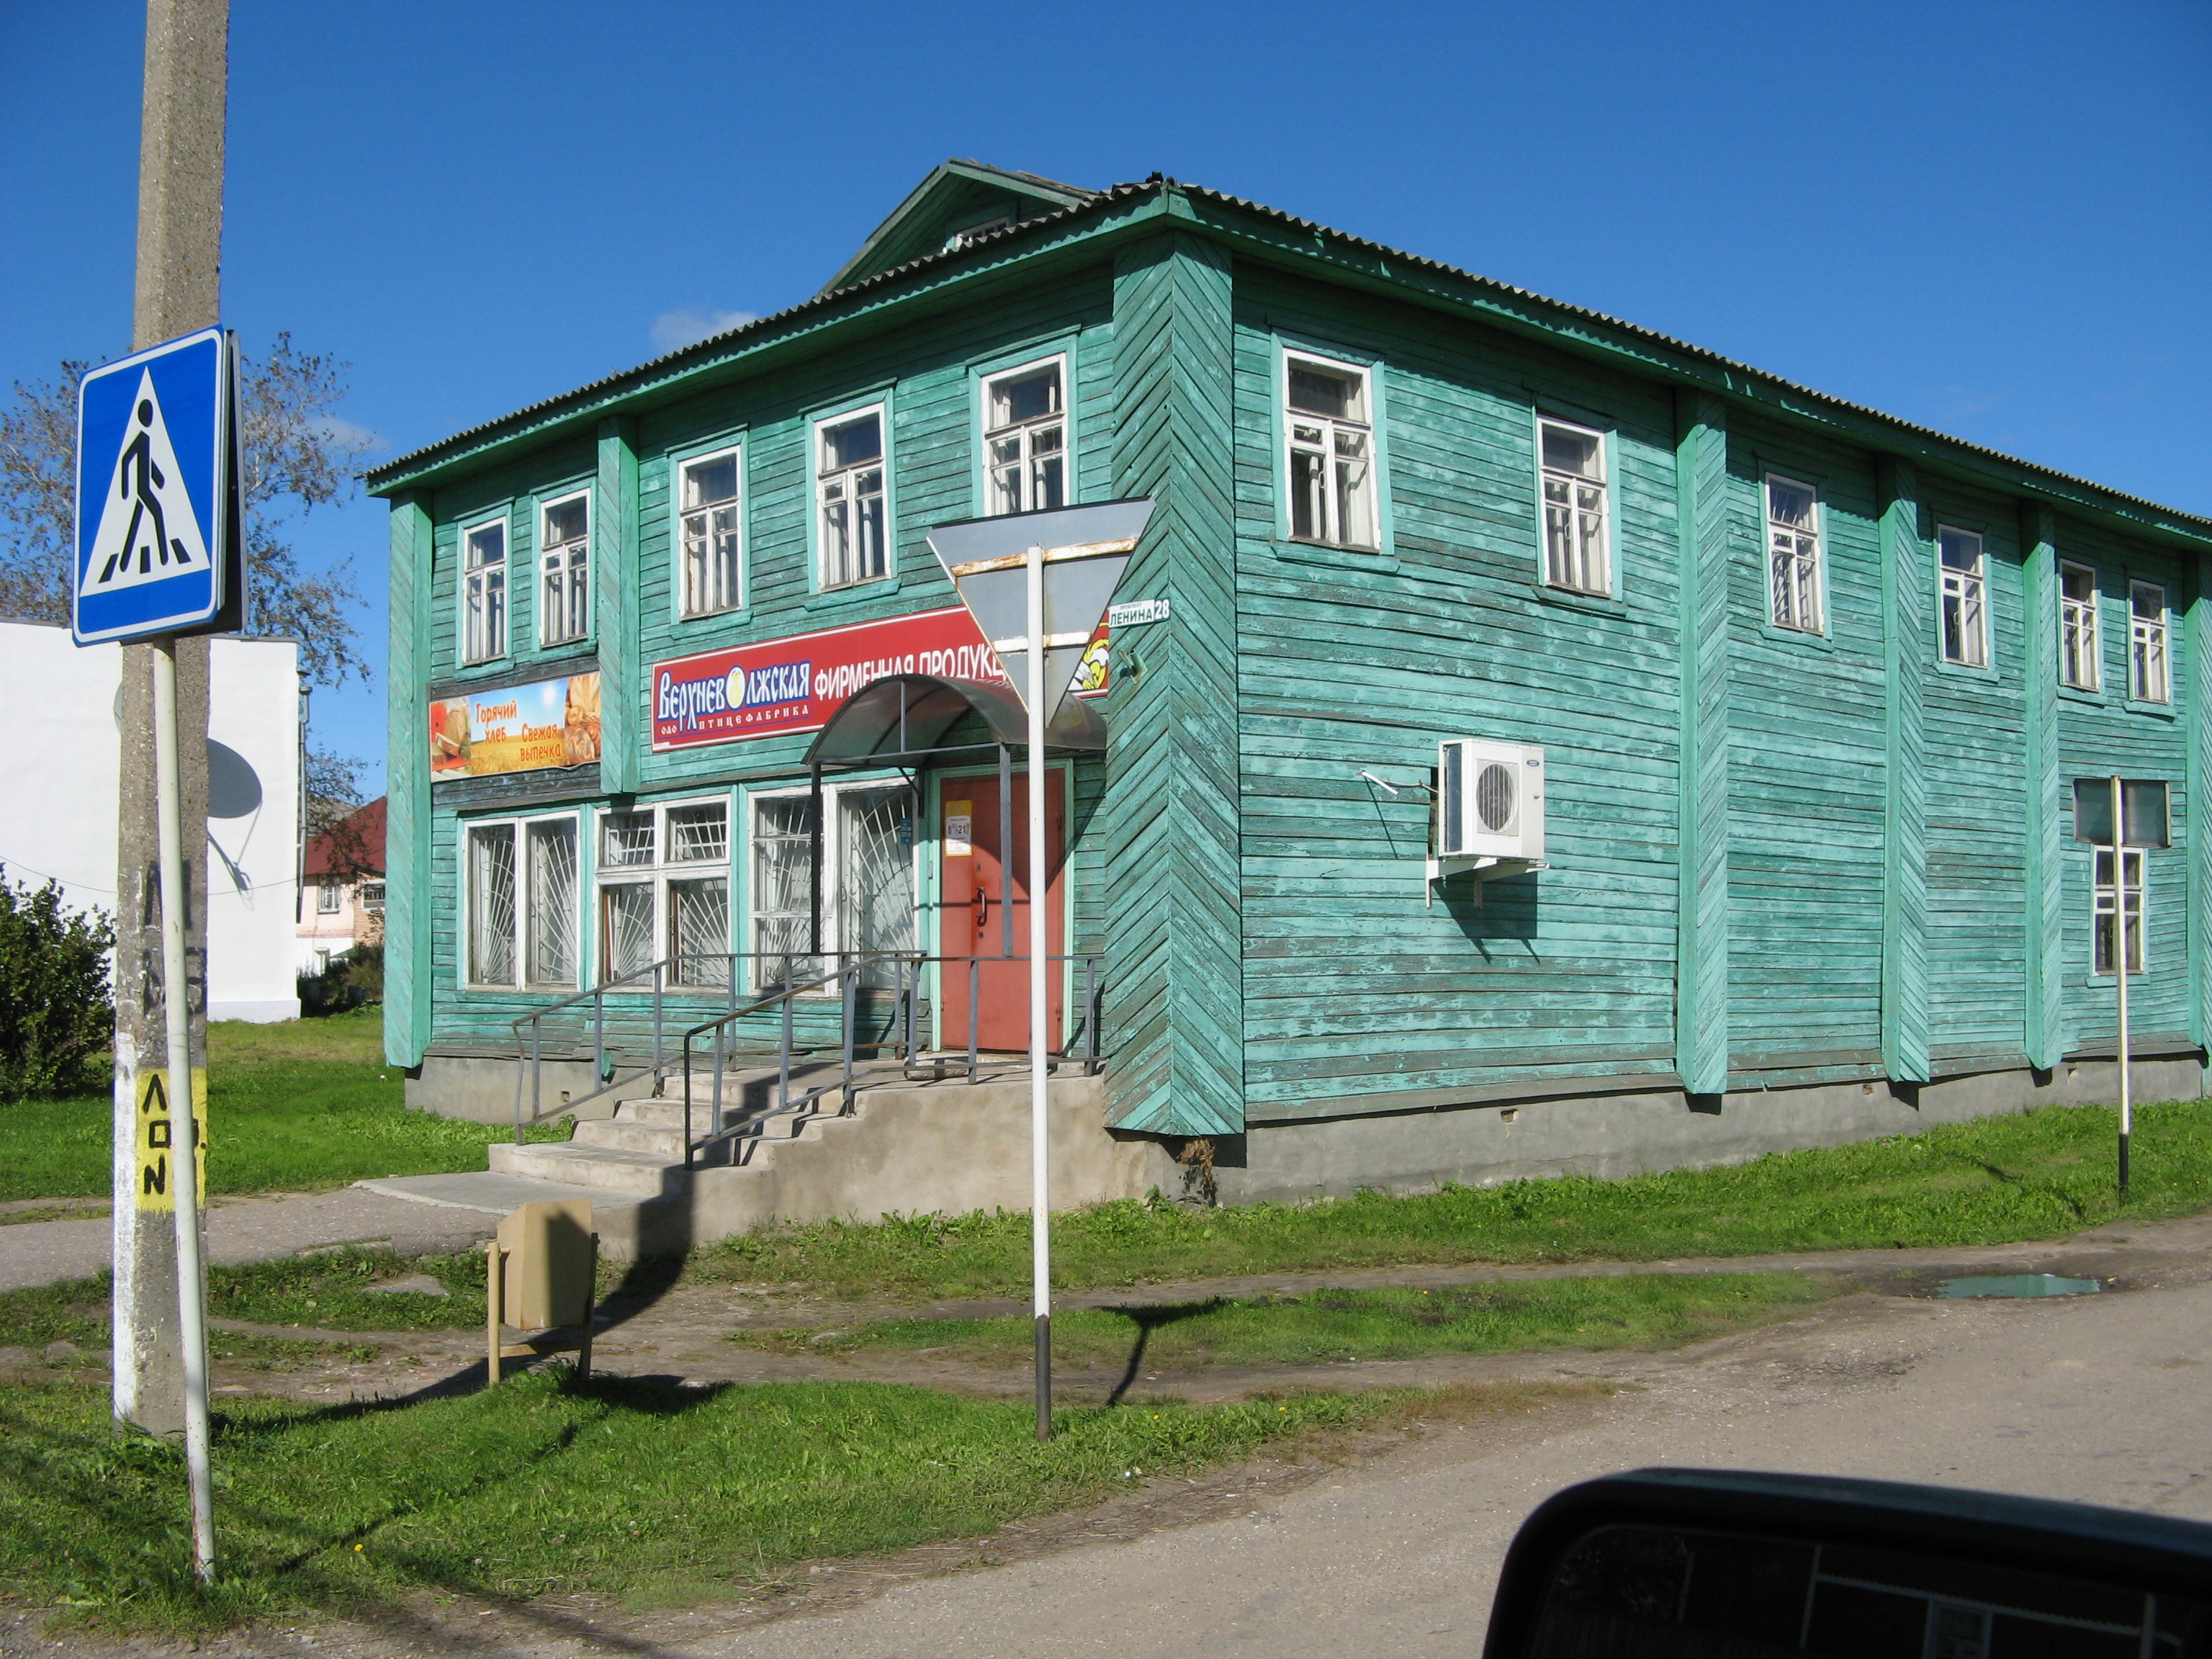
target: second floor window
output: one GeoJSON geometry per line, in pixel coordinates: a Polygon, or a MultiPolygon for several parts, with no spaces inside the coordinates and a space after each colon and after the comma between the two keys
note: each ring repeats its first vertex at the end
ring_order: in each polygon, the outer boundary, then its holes
{"type": "Polygon", "coordinates": [[[547,505],[542,509],[540,556],[543,583],[540,623],[540,643],[549,645],[585,639],[590,630],[589,517],[587,497],[579,494],[547,505]]]}
{"type": "Polygon", "coordinates": [[[1063,360],[1018,369],[985,382],[984,416],[987,463],[985,492],[987,516],[1054,508],[1066,505],[1066,449],[1063,360]]]}
{"type": "Polygon", "coordinates": [[[824,589],[876,580],[888,574],[885,518],[884,412],[880,408],[817,425],[817,478],[822,562],[820,582],[824,589]]]}
{"type": "Polygon", "coordinates": [[[1982,668],[1988,665],[1985,560],[1982,538],[1978,534],[1938,526],[1941,593],[1939,617],[1942,661],[1982,668]]]}
{"type": "Polygon", "coordinates": [[[1775,627],[1815,634],[1822,633],[1820,553],[1817,494],[1813,485],[1771,474],[1765,481],[1771,581],[1771,617],[1775,627]]]}
{"type": "Polygon", "coordinates": [[[1546,557],[1546,581],[1552,586],[1587,593],[1605,594],[1611,592],[1605,446],[1600,433],[1547,419],[1540,422],[1542,504],[1546,557]]]}
{"type": "Polygon", "coordinates": [[[739,453],[733,449],[684,462],[680,466],[679,532],[682,551],[682,608],[685,617],[705,615],[736,608],[741,603],[740,556],[739,453]]]}
{"type": "Polygon", "coordinates": [[[464,531],[462,653],[464,662],[477,663],[504,656],[507,647],[506,525],[495,521],[464,531]]]}
{"type": "Polygon", "coordinates": [[[1295,539],[1371,550],[1379,545],[1370,391],[1366,370],[1293,356],[1286,357],[1285,392],[1291,535],[1295,539]]]}
{"type": "Polygon", "coordinates": [[[2166,591],[2162,585],[2135,580],[2130,586],[2130,697],[2136,701],[2163,704],[2171,701],[2166,591]]]}
{"type": "Polygon", "coordinates": [[[2097,582],[2094,570],[2079,564],[2063,562],[2059,568],[2060,611],[2060,665],[2063,684],[2075,690],[2098,690],[2100,650],[2097,582]]]}

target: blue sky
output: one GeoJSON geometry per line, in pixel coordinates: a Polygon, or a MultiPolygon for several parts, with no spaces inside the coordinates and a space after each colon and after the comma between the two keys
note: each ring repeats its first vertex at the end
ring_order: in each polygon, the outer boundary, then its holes
{"type": "MultiPolygon", "coordinates": [[[[292,3],[233,0],[224,284],[226,320],[255,349],[279,328],[352,364],[346,414],[393,454],[649,356],[718,318],[769,313],[810,295],[935,161],[957,155],[1095,185],[1164,172],[1661,330],[1851,399],[2183,508],[2212,512],[2212,9],[2200,0],[2013,4],[1341,4],[1051,6],[292,3]]],[[[129,342],[143,15],[134,0],[0,0],[0,382],[51,376],[58,357],[118,355],[129,342]]],[[[383,506],[360,499],[306,520],[296,540],[313,558],[353,557],[373,659],[383,659],[383,506]]],[[[384,704],[380,684],[316,696],[318,740],[367,757],[380,788],[384,704]]]]}

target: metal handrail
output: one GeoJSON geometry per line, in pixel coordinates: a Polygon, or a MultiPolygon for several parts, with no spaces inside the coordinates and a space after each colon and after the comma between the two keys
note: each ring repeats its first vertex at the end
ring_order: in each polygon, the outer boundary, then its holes
{"type": "Polygon", "coordinates": [[[653,1079],[656,1094],[668,1068],[663,1039],[665,1000],[672,993],[690,998],[720,990],[735,1006],[738,963],[741,961],[793,959],[793,952],[718,952],[685,951],[672,955],[546,1005],[509,1022],[519,1045],[527,1040],[529,1049],[530,1110],[526,1119],[522,1106],[524,1072],[518,1065],[514,1118],[514,1144],[523,1144],[526,1128],[561,1115],[647,1077],[653,1079]],[[545,1018],[587,1001],[592,1005],[593,1075],[601,1085],[586,1094],[566,1100],[552,1111],[544,1111],[542,1098],[542,1051],[545,1018]],[[624,991],[652,994],[652,1064],[620,1073],[610,1067],[605,1030],[605,996],[610,993],[624,991]],[[714,963],[723,964],[720,986],[683,978],[685,967],[714,963]]]}
{"type": "MultiPolygon", "coordinates": [[[[684,1031],[681,1046],[686,1168],[693,1167],[699,1151],[720,1140],[744,1136],[757,1139],[769,1119],[808,1109],[834,1089],[842,1095],[841,1115],[852,1112],[854,1081],[855,1014],[860,977],[869,968],[889,961],[899,969],[892,1030],[903,1023],[905,1042],[896,1044],[910,1066],[919,1049],[917,1012],[924,970],[931,964],[965,963],[970,973],[966,1073],[970,1084],[979,1080],[978,1031],[981,966],[987,962],[1027,963],[1027,956],[954,957],[888,952],[834,953],[842,966],[802,983],[786,983],[684,1031]],[[722,1091],[729,1057],[726,1036],[732,1024],[780,1005],[781,1011],[775,1103],[734,1125],[726,1122],[722,1091]],[[840,1001],[842,1065],[837,1080],[805,1090],[794,1100],[790,1090],[793,1005],[798,997],[836,982],[840,1001]],[[690,1055],[693,1041],[710,1032],[714,1035],[713,1088],[708,1133],[694,1139],[690,1055]]],[[[1083,1072],[1092,1076],[1100,1069],[1098,951],[1052,955],[1048,962],[1085,963],[1083,1072]]],[[[1073,1059],[1073,1037],[1065,1032],[1059,1060],[1073,1059]]]]}

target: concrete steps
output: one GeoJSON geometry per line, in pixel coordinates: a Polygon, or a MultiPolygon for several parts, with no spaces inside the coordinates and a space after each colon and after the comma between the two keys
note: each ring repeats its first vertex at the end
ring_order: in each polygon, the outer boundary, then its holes
{"type": "MultiPolygon", "coordinates": [[[[373,1183],[376,1191],[501,1212],[532,1198],[580,1198],[591,1201],[604,1255],[616,1261],[677,1254],[769,1221],[1028,1209],[1030,1193],[1029,1086],[1025,1081],[910,1083],[892,1067],[867,1077],[847,1116],[834,1091],[807,1110],[769,1116],[775,1079],[756,1073],[725,1079],[726,1122],[760,1117],[758,1135],[721,1143],[690,1170],[684,1167],[684,1107],[679,1096],[618,1100],[610,1115],[578,1121],[566,1142],[490,1145],[485,1175],[417,1177],[373,1183]]],[[[1050,1085],[1054,1208],[1142,1195],[1152,1186],[1170,1187],[1176,1171],[1157,1141],[1108,1132],[1100,1079],[1072,1076],[1050,1085]]],[[[692,1134],[707,1132],[709,1089],[693,1078],[692,1134]]],[[[826,1080],[830,1072],[816,1068],[807,1083],[826,1080]]]]}

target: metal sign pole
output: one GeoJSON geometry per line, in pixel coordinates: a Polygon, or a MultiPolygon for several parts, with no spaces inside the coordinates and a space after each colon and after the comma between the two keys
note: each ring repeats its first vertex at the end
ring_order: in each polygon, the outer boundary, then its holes
{"type": "Polygon", "coordinates": [[[2131,1059],[2128,988],[2130,936],[2124,860],[2127,840],[2124,815],[2123,780],[2115,775],[2110,781],[2112,823],[2115,926],[2115,976],[2118,1021],[2118,1186],[2124,1195],[2130,1185],[2130,1142],[2131,1129],[2131,1059]]]}
{"type": "Polygon", "coordinates": [[[1048,925],[1045,765],[1046,700],[1042,546],[1028,548],[1026,571],[1028,776],[1030,975],[1030,1058],[1031,1073],[1033,1265],[1036,1437],[1042,1442],[1051,1438],[1050,1248],[1047,1048],[1048,925]]]}
{"type": "Polygon", "coordinates": [[[171,1129],[170,1164],[174,1188],[177,1279],[185,1413],[185,1444],[197,1576],[204,1583],[212,1579],[215,1563],[204,1274],[199,1222],[198,1152],[200,1133],[192,1088],[185,929],[188,906],[183,848],[175,639],[155,640],[152,650],[164,1006],[171,1129]]]}

